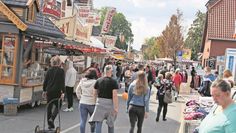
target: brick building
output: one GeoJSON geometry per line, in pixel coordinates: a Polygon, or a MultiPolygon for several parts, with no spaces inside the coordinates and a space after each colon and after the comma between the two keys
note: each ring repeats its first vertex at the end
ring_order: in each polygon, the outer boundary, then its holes
{"type": "Polygon", "coordinates": [[[215,62],[216,64],[216,57],[219,56],[224,56],[225,54],[225,49],[228,48],[236,48],[236,40],[234,37],[235,32],[236,28],[236,0],[209,0],[206,5],[207,9],[206,19],[203,37],[201,51],[203,52],[202,61],[202,65],[205,66],[209,66],[213,68],[214,69],[216,69],[215,62]]]}

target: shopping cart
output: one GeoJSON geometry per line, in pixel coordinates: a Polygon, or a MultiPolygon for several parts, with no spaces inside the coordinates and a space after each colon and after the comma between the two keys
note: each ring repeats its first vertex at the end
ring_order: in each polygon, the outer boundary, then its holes
{"type": "Polygon", "coordinates": [[[60,117],[60,103],[62,99],[60,98],[54,98],[56,99],[52,99],[48,104],[47,102],[46,108],[44,113],[43,128],[44,129],[40,129],[40,127],[38,124],[35,128],[35,133],[60,133],[61,126],[60,117]],[[58,127],[57,127],[54,129],[45,129],[46,118],[48,106],[53,102],[55,101],[58,101],[58,115],[59,123],[58,127]]]}

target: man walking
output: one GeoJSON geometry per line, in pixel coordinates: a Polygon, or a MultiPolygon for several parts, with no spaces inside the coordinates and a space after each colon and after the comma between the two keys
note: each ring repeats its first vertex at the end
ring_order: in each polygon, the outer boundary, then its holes
{"type": "Polygon", "coordinates": [[[96,124],[95,132],[98,133],[102,133],[102,124],[104,119],[108,120],[107,121],[108,129],[108,133],[114,133],[114,124],[118,111],[118,95],[117,97],[118,84],[116,80],[112,78],[112,69],[113,69],[112,65],[107,65],[104,70],[105,74],[104,77],[101,78],[96,81],[95,86],[95,94],[97,97],[96,105],[95,108],[94,112],[89,121],[91,122],[95,122],[96,124]]]}
{"type": "Polygon", "coordinates": [[[48,128],[51,129],[55,128],[54,123],[54,121],[60,109],[61,104],[61,100],[57,100],[60,98],[64,99],[65,85],[65,74],[63,69],[61,68],[60,67],[61,62],[58,56],[56,56],[51,59],[51,66],[52,66],[47,72],[43,85],[43,98],[46,98],[48,103],[47,114],[48,128]],[[60,103],[57,102],[60,101],[60,103]]]}

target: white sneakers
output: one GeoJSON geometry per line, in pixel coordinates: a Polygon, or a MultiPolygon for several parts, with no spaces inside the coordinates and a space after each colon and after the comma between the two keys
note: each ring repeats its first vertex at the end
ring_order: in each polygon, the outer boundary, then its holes
{"type": "Polygon", "coordinates": [[[62,111],[66,112],[73,112],[73,107],[69,108],[67,108],[62,111]]]}

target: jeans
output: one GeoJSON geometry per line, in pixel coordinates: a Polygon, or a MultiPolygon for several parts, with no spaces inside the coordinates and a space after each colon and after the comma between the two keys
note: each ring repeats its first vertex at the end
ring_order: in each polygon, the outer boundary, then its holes
{"type": "MultiPolygon", "coordinates": [[[[95,133],[102,133],[102,122],[98,121],[97,123],[96,121],[95,133]]],[[[108,133],[114,133],[114,127],[109,127],[108,125],[108,133]]]]}
{"type": "Polygon", "coordinates": [[[136,121],[138,122],[137,125],[137,129],[138,127],[137,133],[141,133],[142,131],[142,127],[144,119],[145,112],[145,108],[142,106],[140,106],[130,105],[129,112],[129,116],[131,127],[129,133],[133,133],[134,131],[136,121]]]}
{"type": "Polygon", "coordinates": [[[157,112],[157,118],[155,118],[159,120],[160,115],[163,107],[164,107],[163,112],[163,119],[166,119],[167,109],[168,104],[164,102],[164,95],[160,95],[158,96],[159,104],[157,112]]]}
{"type": "MultiPolygon", "coordinates": [[[[80,133],[85,133],[87,118],[88,114],[91,116],[92,115],[94,111],[95,105],[80,104],[79,106],[80,114],[80,133]]],[[[94,123],[90,123],[91,125],[91,127],[90,128],[92,133],[93,133],[95,129],[95,125],[94,123]]]]}
{"type": "Polygon", "coordinates": [[[70,87],[66,86],[66,91],[68,103],[68,108],[74,107],[73,106],[73,87],[70,87]]]}

